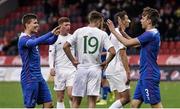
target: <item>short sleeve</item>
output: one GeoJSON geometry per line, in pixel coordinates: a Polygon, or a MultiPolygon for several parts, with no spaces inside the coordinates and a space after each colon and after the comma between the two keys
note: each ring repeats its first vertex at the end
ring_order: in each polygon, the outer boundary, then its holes
{"type": "Polygon", "coordinates": [[[141,45],[143,45],[153,40],[154,38],[152,33],[150,32],[144,32],[143,34],[137,37],[137,38],[139,41],[141,45]]]}
{"type": "Polygon", "coordinates": [[[104,33],[104,43],[103,41],[104,45],[103,43],[105,49],[107,50],[112,47],[113,47],[113,44],[111,42],[107,33],[104,33]]]}
{"type": "Polygon", "coordinates": [[[69,42],[71,46],[75,44],[77,40],[78,31],[77,30],[71,35],[73,36],[70,36],[67,40],[68,44],[69,42]]]}

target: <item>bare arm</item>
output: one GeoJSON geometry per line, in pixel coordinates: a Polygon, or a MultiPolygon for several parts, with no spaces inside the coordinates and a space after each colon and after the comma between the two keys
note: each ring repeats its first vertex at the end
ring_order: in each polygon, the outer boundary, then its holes
{"type": "Polygon", "coordinates": [[[63,47],[63,49],[65,53],[74,66],[75,66],[76,68],[79,63],[73,56],[70,49],[71,46],[70,43],[66,42],[63,47]]]}
{"type": "Polygon", "coordinates": [[[123,45],[128,46],[126,47],[131,46],[141,45],[140,44],[140,43],[138,39],[137,38],[133,38],[129,39],[125,38],[127,36],[124,36],[126,34],[122,33],[120,33],[125,37],[122,37],[116,30],[115,32],[115,28],[113,22],[111,20],[107,20],[107,24],[109,29],[116,37],[119,41],[123,43],[123,45]]]}
{"type": "Polygon", "coordinates": [[[109,55],[105,61],[101,64],[102,68],[105,69],[110,62],[114,57],[116,55],[116,51],[115,51],[114,47],[112,47],[108,49],[109,55]]]}
{"type": "Polygon", "coordinates": [[[122,63],[124,67],[126,72],[127,78],[126,84],[128,85],[130,81],[130,70],[127,57],[126,50],[125,48],[121,49],[120,50],[119,55],[120,55],[122,62],[122,63]]]}
{"type": "Polygon", "coordinates": [[[51,76],[55,76],[54,62],[55,50],[55,45],[50,45],[49,48],[49,62],[50,72],[51,76]]]}
{"type": "MultiPolygon", "coordinates": [[[[123,36],[130,40],[130,39],[134,39],[131,37],[125,32],[120,29],[120,32],[122,35],[123,36]]],[[[135,45],[132,47],[139,47],[141,45],[139,44],[135,45]]]]}

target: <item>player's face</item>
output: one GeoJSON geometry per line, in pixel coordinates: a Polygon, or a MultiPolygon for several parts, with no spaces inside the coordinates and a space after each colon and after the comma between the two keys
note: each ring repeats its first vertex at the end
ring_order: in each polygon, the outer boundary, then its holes
{"type": "Polygon", "coordinates": [[[129,23],[131,22],[127,15],[125,15],[124,18],[124,20],[122,20],[123,25],[127,28],[128,26],[129,28],[129,23]]]}
{"type": "Polygon", "coordinates": [[[69,33],[70,31],[70,26],[71,26],[70,22],[64,22],[61,26],[61,30],[65,32],[63,33],[69,33]]]}
{"type": "Polygon", "coordinates": [[[144,29],[146,29],[149,24],[149,20],[147,16],[146,14],[146,16],[142,16],[141,21],[140,19],[142,27],[144,29]]]}
{"type": "Polygon", "coordinates": [[[29,23],[26,24],[27,29],[33,33],[37,33],[39,29],[39,25],[37,19],[31,19],[29,23]]]}

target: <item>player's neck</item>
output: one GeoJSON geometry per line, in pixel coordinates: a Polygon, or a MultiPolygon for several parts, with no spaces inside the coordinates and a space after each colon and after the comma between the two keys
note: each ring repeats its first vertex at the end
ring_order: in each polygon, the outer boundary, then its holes
{"type": "Polygon", "coordinates": [[[26,29],[24,32],[25,33],[29,36],[31,36],[33,33],[30,31],[26,29]]]}
{"type": "Polygon", "coordinates": [[[155,26],[149,25],[148,25],[146,29],[146,31],[150,30],[154,28],[155,28],[155,26]]]}
{"type": "Polygon", "coordinates": [[[68,34],[69,33],[60,32],[60,35],[63,36],[67,36],[68,34]]]}
{"type": "Polygon", "coordinates": [[[98,25],[95,23],[91,23],[87,26],[92,27],[96,27],[97,29],[98,25]]]}

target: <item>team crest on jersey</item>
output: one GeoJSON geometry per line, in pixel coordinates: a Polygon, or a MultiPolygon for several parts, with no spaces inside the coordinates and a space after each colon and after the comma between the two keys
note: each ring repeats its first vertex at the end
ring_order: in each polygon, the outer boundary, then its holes
{"type": "Polygon", "coordinates": [[[38,51],[38,46],[36,46],[36,50],[38,51]]]}

